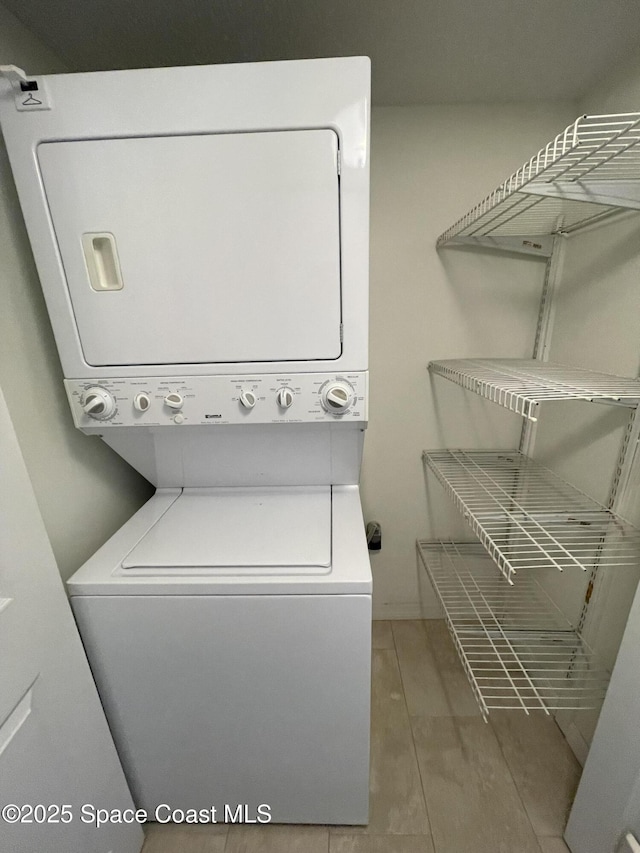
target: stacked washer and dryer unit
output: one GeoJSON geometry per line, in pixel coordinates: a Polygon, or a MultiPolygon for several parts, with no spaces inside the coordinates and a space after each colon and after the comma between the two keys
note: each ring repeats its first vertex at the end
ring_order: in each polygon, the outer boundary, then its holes
{"type": "Polygon", "coordinates": [[[1,84],[0,119],[62,363],[74,424],[89,436],[99,436],[158,488],[155,494],[68,583],[74,611],[119,753],[137,804],[151,812],[160,802],[179,809],[243,805],[249,818],[267,804],[274,822],[364,824],[368,816],[371,577],[357,485],[367,416],[368,229],[370,70],[366,57],[241,65],[154,69],[27,78],[9,68],[1,84]]]}

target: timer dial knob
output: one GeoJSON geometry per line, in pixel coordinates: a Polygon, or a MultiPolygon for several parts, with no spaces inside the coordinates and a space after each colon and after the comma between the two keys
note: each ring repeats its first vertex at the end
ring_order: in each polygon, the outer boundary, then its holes
{"type": "Polygon", "coordinates": [[[87,389],[82,398],[82,406],[84,413],[93,418],[99,420],[104,420],[110,418],[116,411],[116,401],[112,394],[104,388],[95,386],[87,389]]]}
{"type": "Polygon", "coordinates": [[[347,411],[351,406],[354,400],[354,391],[348,383],[340,381],[336,381],[328,384],[323,390],[321,396],[321,402],[326,411],[333,414],[341,414],[347,411]]]}
{"type": "Polygon", "coordinates": [[[240,403],[244,408],[248,409],[252,409],[256,404],[257,399],[255,394],[250,390],[242,390],[239,396],[240,403]]]}
{"type": "Polygon", "coordinates": [[[278,390],[276,397],[278,406],[283,409],[288,409],[292,405],[294,397],[293,391],[287,387],[283,387],[278,390]]]}

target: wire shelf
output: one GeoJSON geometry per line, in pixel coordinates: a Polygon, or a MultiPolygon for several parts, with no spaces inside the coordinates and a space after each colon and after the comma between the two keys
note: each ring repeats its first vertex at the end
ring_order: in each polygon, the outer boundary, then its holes
{"type": "Polygon", "coordinates": [[[574,710],[598,707],[605,693],[609,674],[599,666],[592,652],[578,633],[530,574],[518,587],[509,586],[496,575],[494,566],[477,545],[417,541],[418,553],[444,611],[449,630],[485,720],[492,709],[518,709],[528,713],[533,710],[574,710]]]}
{"type": "Polygon", "coordinates": [[[640,401],[640,380],[612,375],[535,360],[499,359],[451,359],[431,362],[428,367],[430,372],[450,380],[532,421],[536,422],[538,405],[546,401],[579,400],[631,407],[636,407],[640,401]]]}
{"type": "Polygon", "coordinates": [[[548,469],[516,451],[485,451],[444,450],[423,452],[423,463],[435,474],[505,578],[512,584],[516,573],[539,568],[578,568],[582,570],[636,566],[640,558],[640,531],[563,480],[548,469]]]}
{"type": "MultiPolygon", "coordinates": [[[[571,232],[624,209],[640,209],[640,113],[580,117],[494,191],[440,236],[437,242],[438,247],[454,242],[481,242],[483,238],[508,238],[571,232]]],[[[523,240],[520,249],[526,251],[542,250],[543,246],[523,240]]]]}

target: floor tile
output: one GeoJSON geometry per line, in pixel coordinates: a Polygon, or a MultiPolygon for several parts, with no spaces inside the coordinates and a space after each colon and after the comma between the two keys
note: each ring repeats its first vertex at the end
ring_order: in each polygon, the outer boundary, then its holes
{"type": "Polygon", "coordinates": [[[229,828],[225,853],[327,853],[329,845],[329,836],[327,827],[313,826],[297,826],[272,825],[259,827],[237,826],[229,828]]]}
{"type": "Polygon", "coordinates": [[[387,620],[375,620],[372,624],[372,647],[375,649],[394,649],[394,642],[391,627],[391,623],[387,620]]]}
{"type": "Polygon", "coordinates": [[[423,621],[394,621],[392,627],[409,715],[450,716],[453,712],[445,688],[442,677],[432,653],[423,621]]]}
{"type": "Polygon", "coordinates": [[[329,853],[435,853],[430,836],[415,836],[397,835],[389,836],[341,835],[331,835],[329,853]]]}
{"type": "Polygon", "coordinates": [[[424,620],[423,624],[431,652],[441,677],[450,710],[450,714],[454,716],[480,716],[480,710],[465,673],[444,620],[424,620]]]}
{"type": "Polygon", "coordinates": [[[219,826],[194,826],[149,824],[145,827],[146,837],[142,853],[224,853],[227,834],[227,827],[219,826]]]}
{"type": "Polygon", "coordinates": [[[448,634],[442,637],[436,636],[435,644],[439,649],[441,663],[434,656],[433,630],[428,628],[424,621],[393,622],[393,633],[409,713],[413,716],[444,717],[457,716],[469,716],[479,713],[473,694],[458,660],[448,634]],[[450,660],[445,660],[444,645],[449,644],[454,657],[450,660]]]}
{"type": "Polygon", "coordinates": [[[415,740],[436,853],[540,853],[540,849],[493,730],[481,718],[417,717],[412,720],[415,740]]]}
{"type": "Polygon", "coordinates": [[[409,717],[406,706],[396,652],[389,650],[375,650],[373,660],[372,714],[371,731],[372,744],[371,757],[371,792],[369,834],[395,834],[418,835],[430,832],[409,717]]]}
{"type": "Polygon", "coordinates": [[[538,840],[542,850],[542,853],[570,853],[569,849],[562,838],[557,838],[549,837],[547,838],[539,838],[538,840]]]}
{"type": "Polygon", "coordinates": [[[524,714],[504,712],[491,712],[489,720],[495,731],[535,832],[540,836],[562,836],[581,773],[581,768],[553,718],[543,713],[524,714]]]}
{"type": "Polygon", "coordinates": [[[335,827],[331,828],[332,834],[390,834],[421,835],[429,833],[429,826],[410,724],[405,702],[396,654],[394,650],[379,649],[373,651],[372,670],[371,770],[370,777],[370,821],[367,828],[335,827]]]}

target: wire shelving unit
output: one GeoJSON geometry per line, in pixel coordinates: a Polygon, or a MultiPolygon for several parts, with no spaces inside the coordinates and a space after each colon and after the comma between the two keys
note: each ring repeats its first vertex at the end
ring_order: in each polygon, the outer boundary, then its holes
{"type": "Polygon", "coordinates": [[[544,238],[557,233],[569,233],[603,219],[624,209],[640,209],[640,113],[580,117],[488,196],[440,236],[437,242],[438,248],[450,244],[476,244],[547,256],[551,255],[551,241],[544,238]]]}
{"type": "Polygon", "coordinates": [[[535,360],[503,359],[451,359],[430,362],[428,368],[431,373],[448,379],[467,389],[535,422],[539,405],[545,401],[579,400],[635,408],[640,401],[640,380],[535,360]]]}
{"type": "Polygon", "coordinates": [[[447,624],[485,719],[492,708],[556,711],[599,707],[609,678],[584,641],[589,601],[601,569],[607,585],[617,569],[640,566],[640,531],[619,517],[629,508],[629,485],[640,429],[640,381],[546,362],[553,325],[555,295],[561,274],[566,235],[607,220],[623,211],[640,211],[640,112],[580,117],[437,239],[438,248],[457,245],[498,249],[546,258],[546,263],[532,360],[498,359],[459,359],[430,362],[429,370],[524,417],[519,451],[425,450],[422,463],[438,480],[479,539],[478,545],[418,541],[418,552],[446,615],[447,624]],[[580,400],[627,407],[632,410],[605,508],[520,451],[532,451],[540,403],[565,400],[580,400]],[[550,575],[537,569],[586,571],[586,594],[575,626],[570,624],[545,591],[550,575]]]}
{"type": "Polygon", "coordinates": [[[598,666],[591,651],[579,634],[531,575],[516,586],[508,586],[495,574],[495,568],[479,546],[449,542],[436,543],[418,540],[418,553],[444,611],[449,630],[485,720],[491,709],[519,709],[527,713],[533,710],[555,711],[598,707],[607,687],[608,673],[598,666]]]}
{"type": "Polygon", "coordinates": [[[592,570],[596,567],[611,568],[637,565],[640,555],[640,531],[560,478],[551,471],[517,451],[487,451],[441,450],[423,452],[423,464],[434,473],[508,582],[512,584],[516,573],[526,575],[530,570],[544,568],[592,570]]]}

